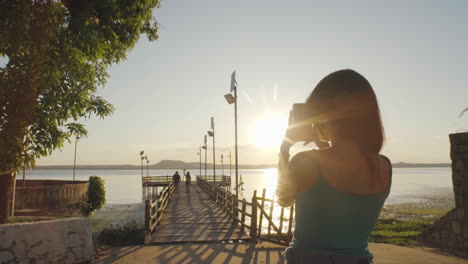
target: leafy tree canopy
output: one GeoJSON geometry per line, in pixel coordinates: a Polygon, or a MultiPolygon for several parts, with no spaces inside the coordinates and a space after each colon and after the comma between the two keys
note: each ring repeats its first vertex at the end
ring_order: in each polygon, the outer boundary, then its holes
{"type": "Polygon", "coordinates": [[[16,172],[28,156],[38,157],[50,155],[53,150],[60,147],[74,135],[84,137],[87,132],[83,124],[79,122],[80,118],[88,118],[93,115],[102,118],[112,113],[115,108],[108,102],[95,94],[97,89],[105,84],[108,77],[107,70],[110,65],[122,61],[129,50],[133,48],[140,35],[144,34],[152,41],[157,39],[157,23],[152,14],[154,8],[160,6],[157,0],[0,0],[0,56],[7,57],[9,62],[0,70],[0,174],[16,172]]]}

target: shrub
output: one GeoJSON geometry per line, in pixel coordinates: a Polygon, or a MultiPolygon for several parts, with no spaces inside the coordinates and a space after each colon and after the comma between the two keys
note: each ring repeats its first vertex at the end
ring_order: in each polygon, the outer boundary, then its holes
{"type": "Polygon", "coordinates": [[[88,193],[88,197],[86,202],[83,207],[83,214],[87,216],[88,216],[92,215],[94,211],[102,208],[106,201],[105,194],[104,180],[100,177],[96,176],[90,176],[89,181],[88,193]]]}
{"type": "Polygon", "coordinates": [[[99,233],[95,236],[94,243],[96,247],[103,246],[118,246],[137,245],[144,244],[145,233],[143,224],[139,224],[135,221],[134,221],[118,226],[114,226],[114,225],[109,228],[105,228],[99,233]]]}

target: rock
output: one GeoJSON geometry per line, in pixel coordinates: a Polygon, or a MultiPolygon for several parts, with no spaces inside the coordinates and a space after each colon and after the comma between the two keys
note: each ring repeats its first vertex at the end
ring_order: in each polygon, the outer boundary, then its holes
{"type": "Polygon", "coordinates": [[[33,263],[37,264],[42,263],[52,264],[59,263],[81,263],[91,261],[93,256],[92,231],[92,223],[86,218],[69,218],[57,220],[36,222],[32,223],[26,223],[8,224],[0,225],[0,234],[2,234],[0,241],[0,264],[7,263],[33,263]]]}
{"type": "Polygon", "coordinates": [[[13,262],[15,258],[15,257],[11,252],[7,251],[0,251],[0,264],[8,264],[13,262]]]}

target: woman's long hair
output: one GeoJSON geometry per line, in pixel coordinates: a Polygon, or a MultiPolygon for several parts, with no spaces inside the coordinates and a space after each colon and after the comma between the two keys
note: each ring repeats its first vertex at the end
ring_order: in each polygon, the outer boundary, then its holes
{"type": "Polygon", "coordinates": [[[364,154],[378,154],[383,146],[384,136],[384,130],[381,119],[380,112],[376,96],[372,87],[365,77],[353,70],[347,69],[334,72],[322,79],[317,85],[307,99],[306,102],[320,118],[332,123],[337,129],[340,137],[348,139],[358,146],[364,154]]]}

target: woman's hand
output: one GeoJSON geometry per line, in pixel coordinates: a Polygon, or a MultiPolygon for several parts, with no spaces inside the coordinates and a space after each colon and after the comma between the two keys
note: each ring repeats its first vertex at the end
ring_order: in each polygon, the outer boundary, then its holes
{"type": "Polygon", "coordinates": [[[303,126],[299,126],[292,123],[292,110],[289,116],[289,126],[286,132],[285,137],[281,146],[281,150],[284,151],[289,150],[290,147],[297,142],[304,142],[304,145],[309,144],[307,143],[313,142],[320,148],[324,148],[329,147],[329,143],[321,141],[315,128],[313,128],[311,124],[303,126]]]}

